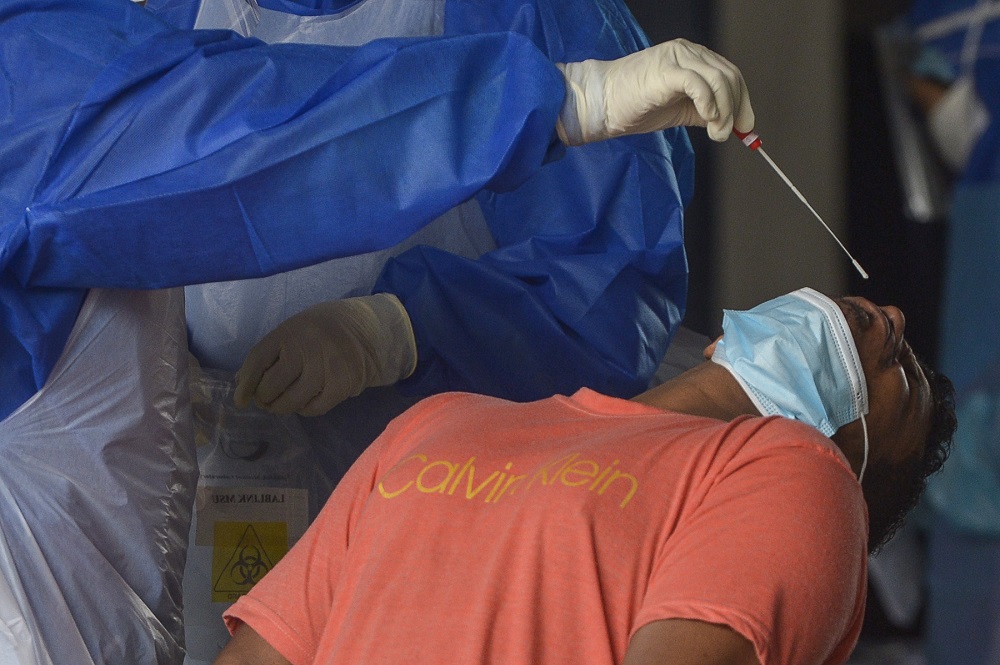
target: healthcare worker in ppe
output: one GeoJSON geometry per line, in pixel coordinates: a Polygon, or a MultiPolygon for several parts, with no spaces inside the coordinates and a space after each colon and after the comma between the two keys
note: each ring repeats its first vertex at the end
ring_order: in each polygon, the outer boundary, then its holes
{"type": "MultiPolygon", "coordinates": [[[[0,165],[0,366],[3,372],[0,415],[26,414],[60,358],[88,291],[97,287],[148,289],[268,276],[332,259],[393,248],[457,206],[461,226],[442,235],[450,239],[485,222],[487,238],[468,231],[475,261],[450,251],[419,246],[378,274],[377,298],[366,298],[365,279],[341,295],[363,297],[354,326],[381,339],[391,328],[393,338],[372,348],[378,384],[407,377],[421,389],[466,388],[521,398],[587,384],[615,395],[640,390],[651,374],[683,313],[686,270],[681,233],[682,209],[691,189],[691,147],[679,125],[704,125],[717,141],[754,124],[742,74],[726,60],[699,46],[678,41],[643,50],[644,38],[622,4],[450,3],[388,38],[340,47],[266,42],[224,30],[186,30],[176,24],[186,3],[141,7],[119,0],[58,0],[7,4],[0,11],[4,77],[0,78],[0,132],[5,138],[0,165]]],[[[51,580],[70,597],[68,616],[87,628],[69,638],[65,623],[39,623],[42,641],[54,662],[83,662],[82,648],[97,662],[177,662],[179,639],[157,608],[148,623],[103,620],[95,605],[115,606],[114,593],[92,598],[110,567],[134,593],[136,605],[153,604],[138,587],[159,589],[163,606],[177,600],[155,583],[164,573],[147,549],[176,550],[177,542],[135,542],[127,562],[112,556],[91,576],[86,552],[71,542],[37,556],[82,557],[51,580]]],[[[243,3],[230,6],[242,33],[280,31],[283,15],[318,33],[329,19],[395,16],[398,2],[379,7],[365,2],[339,12],[324,6],[290,13],[243,3]]],[[[136,505],[168,506],[177,500],[167,470],[136,467],[132,478],[109,480],[117,510],[132,511],[136,505]]],[[[77,433],[70,417],[60,427],[75,445],[105,446],[138,415],[105,406],[100,427],[77,433]]],[[[52,486],[36,483],[70,520],[79,510],[78,477],[67,484],[58,462],[50,463],[52,486]]],[[[43,617],[49,610],[28,579],[26,607],[43,617]]],[[[322,278],[302,289],[321,301],[333,297],[322,278]]],[[[134,371],[176,376],[175,362],[134,371]]],[[[198,318],[189,307],[192,338],[198,351],[198,318]]],[[[118,445],[104,456],[119,459],[130,447],[118,445]]],[[[19,423],[39,429],[49,425],[27,416],[19,423]]]]}
{"type": "Polygon", "coordinates": [[[924,47],[914,66],[916,99],[926,108],[929,134],[943,158],[956,174],[949,214],[939,353],[941,369],[955,381],[958,423],[952,460],[942,474],[930,482],[926,496],[929,516],[927,654],[929,665],[985,665],[1000,662],[1000,411],[1000,241],[1000,3],[983,0],[917,0],[908,16],[924,47]]]}
{"type": "MultiPolygon", "coordinates": [[[[434,37],[387,39],[344,49],[285,43],[269,45],[222,31],[171,29],[144,8],[101,2],[64,6],[84,23],[65,49],[89,47],[84,68],[61,53],[42,61],[34,31],[16,32],[23,5],[8,9],[9,41],[24,56],[7,56],[9,67],[32,74],[46,65],[62,74],[28,97],[13,94],[8,123],[26,122],[29,102],[44,98],[49,112],[31,121],[46,157],[35,170],[22,165],[12,189],[4,247],[4,287],[17,291],[5,316],[4,362],[16,387],[3,397],[7,414],[41,385],[58,354],[86,286],[155,288],[274,274],[329,259],[393,247],[461,203],[458,218],[483,217],[491,237],[468,239],[497,246],[476,261],[432,249],[418,248],[383,272],[360,265],[345,271],[362,285],[333,295],[362,295],[379,276],[378,290],[393,292],[405,306],[421,349],[416,381],[432,387],[468,387],[525,398],[570,385],[595,382],[617,394],[641,390],[683,313],[686,267],[681,234],[682,208],[691,191],[691,151],[683,130],[655,131],[677,124],[708,124],[711,137],[723,141],[732,127],[749,128],[754,121],[742,75],[733,65],[704,48],[677,40],[615,64],[574,61],[593,56],[611,60],[644,46],[643,36],[620,4],[558,6],[528,3],[460,3],[428,18],[434,37]],[[130,27],[121,35],[85,37],[84,28],[93,20],[130,27]],[[603,139],[643,132],[655,133],[607,142],[603,139]]],[[[193,330],[194,349],[211,367],[239,364],[245,350],[215,350],[193,330]]],[[[282,321],[287,312],[268,314],[266,298],[255,315],[282,321]]],[[[301,32],[319,33],[327,23],[307,20],[301,32]]],[[[310,301],[289,285],[285,299],[310,301]]],[[[5,132],[23,142],[25,133],[12,126],[5,132]]],[[[258,8],[261,24],[276,12],[258,8]]],[[[313,279],[302,291],[320,290],[313,279]]]]}
{"type": "MultiPolygon", "coordinates": [[[[686,279],[679,213],[688,194],[689,153],[683,136],[645,137],[596,146],[588,145],[637,121],[593,114],[608,102],[643,115],[636,92],[652,70],[649,61],[561,63],[572,52],[581,58],[616,58],[643,43],[640,33],[622,4],[600,7],[588,3],[414,3],[368,0],[345,10],[343,2],[263,3],[250,13],[244,0],[204,0],[184,22],[200,28],[228,28],[271,42],[358,44],[375,38],[512,30],[531,35],[567,77],[567,102],[556,128],[562,143],[573,147],[512,191],[480,190],[395,246],[258,279],[195,285],[185,289],[191,348],[203,366],[239,372],[236,402],[309,417],[300,424],[310,438],[323,475],[336,481],[385,425],[419,397],[445,389],[469,390],[526,400],[591,384],[625,397],[647,385],[684,311],[686,279]],[[525,10],[542,15],[529,26],[518,26],[525,10]],[[635,46],[621,50],[623,37],[635,46]]],[[[722,92],[725,117],[750,106],[736,69],[696,46],[676,41],[660,56],[676,62],[722,92]]],[[[189,655],[210,655],[201,645],[223,642],[217,604],[201,612],[196,603],[205,596],[209,551],[192,549],[185,589],[189,655]]],[[[425,144],[409,152],[396,141],[393,156],[422,170],[420,182],[434,172],[425,144]]],[[[670,110],[692,118],[679,124],[707,122],[688,101],[670,110]]],[[[643,132],[660,128],[663,117],[638,121],[633,131],[643,132]]],[[[442,149],[469,150],[466,140],[448,136],[442,149]]],[[[149,8],[165,15],[180,5],[161,6],[154,0],[149,8]]],[[[727,121],[712,127],[715,138],[724,138],[727,121]]],[[[347,177],[367,180],[372,173],[358,170],[347,177]]],[[[395,84],[387,81],[381,94],[395,95],[395,84]]],[[[373,148],[386,144],[388,137],[372,136],[373,148]]]]}
{"type": "MultiPolygon", "coordinates": [[[[511,191],[474,185],[453,199],[458,203],[421,231],[390,248],[257,280],[193,286],[185,291],[193,351],[204,365],[235,371],[246,361],[237,398],[280,412],[316,416],[370,387],[407,380],[401,388],[408,397],[448,389],[468,389],[524,400],[592,384],[624,396],[645,387],[684,311],[686,280],[679,214],[690,191],[690,153],[682,134],[643,137],[570,150],[511,191]]],[[[149,8],[199,27],[231,27],[268,41],[355,44],[379,37],[516,31],[530,37],[552,61],[619,57],[643,44],[641,34],[622,4],[560,3],[399,3],[371,0],[346,8],[339,2],[264,2],[251,16],[239,12],[247,3],[217,0],[186,4],[189,14],[181,18],[178,2],[154,3],[149,8]]],[[[561,136],[565,145],[591,144],[623,120],[593,116],[605,98],[622,109],[647,103],[635,97],[636,86],[651,72],[651,62],[633,62],[623,79],[598,62],[562,66],[570,95],[561,136]]],[[[385,423],[374,414],[396,415],[410,400],[396,391],[376,391],[309,428],[323,428],[322,439],[339,441],[342,456],[353,459],[385,423]]],[[[714,137],[723,139],[729,117],[750,111],[739,75],[726,63],[701,56],[700,48],[676,42],[661,54],[709,81],[723,69],[724,123],[712,128],[714,137]]],[[[418,186],[448,160],[431,155],[426,142],[417,142],[411,151],[387,133],[370,137],[371,147],[386,146],[396,158],[421,170],[418,186]]],[[[468,138],[448,135],[436,149],[468,151],[468,138]]],[[[375,174],[354,169],[348,177],[365,182],[375,174]]],[[[657,119],[635,125],[637,132],[659,128],[657,119]]],[[[395,83],[387,81],[380,94],[395,96],[395,83]]],[[[397,114],[392,124],[410,122],[397,114]]]]}

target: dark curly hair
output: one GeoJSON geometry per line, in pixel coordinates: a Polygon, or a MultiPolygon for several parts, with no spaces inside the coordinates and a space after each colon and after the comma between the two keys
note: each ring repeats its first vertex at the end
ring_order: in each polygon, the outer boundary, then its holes
{"type": "Polygon", "coordinates": [[[933,370],[923,362],[919,361],[922,369],[930,385],[933,406],[932,423],[925,447],[923,459],[923,475],[925,479],[940,469],[950,454],[953,437],[957,427],[957,420],[955,409],[954,387],[949,378],[933,370]]]}
{"type": "Polygon", "coordinates": [[[921,454],[895,466],[873,466],[864,477],[864,494],[869,507],[869,552],[874,554],[892,537],[904,522],[906,516],[916,505],[926,486],[928,477],[940,470],[950,452],[953,438],[957,425],[953,384],[948,377],[935,371],[924,362],[918,359],[919,364],[929,384],[932,404],[931,426],[921,454]]]}

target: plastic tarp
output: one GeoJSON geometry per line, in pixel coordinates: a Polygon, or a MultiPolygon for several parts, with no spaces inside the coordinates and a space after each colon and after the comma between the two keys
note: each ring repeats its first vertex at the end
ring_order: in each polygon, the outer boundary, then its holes
{"type": "Polygon", "coordinates": [[[94,289],[86,299],[64,351],[42,390],[0,423],[0,613],[0,661],[7,665],[104,665],[108,663],[181,663],[181,580],[197,474],[187,383],[188,356],[183,318],[183,292],[179,289],[146,292],[94,289]]]}

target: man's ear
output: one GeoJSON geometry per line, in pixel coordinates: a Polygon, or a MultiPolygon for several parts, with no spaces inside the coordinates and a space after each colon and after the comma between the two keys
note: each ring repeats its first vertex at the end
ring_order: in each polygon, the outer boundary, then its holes
{"type": "Polygon", "coordinates": [[[710,360],[712,356],[719,341],[722,339],[723,335],[719,335],[714,341],[703,350],[703,356],[706,360],[710,360]]]}

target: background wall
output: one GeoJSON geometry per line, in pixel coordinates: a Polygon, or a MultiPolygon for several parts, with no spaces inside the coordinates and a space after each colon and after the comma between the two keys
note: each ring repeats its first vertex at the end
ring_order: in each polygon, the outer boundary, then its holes
{"type": "MultiPolygon", "coordinates": [[[[718,51],[740,67],[748,83],[765,149],[798,187],[826,221],[842,238],[846,232],[845,107],[844,9],[841,2],[826,0],[801,3],[790,0],[717,0],[713,3],[694,0],[630,0],[629,4],[654,44],[680,35],[718,51]]],[[[829,236],[761,158],[734,139],[719,145],[706,139],[703,130],[691,130],[698,162],[694,200],[686,224],[691,273],[690,304],[687,325],[706,334],[715,334],[721,321],[720,309],[746,307],[804,285],[833,293],[844,291],[849,263],[829,236]]]]}
{"type": "MultiPolygon", "coordinates": [[[[741,68],[748,83],[764,148],[840,238],[846,235],[845,155],[846,105],[846,68],[843,53],[844,18],[841,3],[830,0],[816,0],[806,3],[789,0],[720,0],[716,5],[715,33],[717,48],[741,68]]],[[[714,292],[715,306],[743,308],[803,286],[810,286],[826,293],[842,293],[846,284],[846,270],[852,266],[829,235],[761,157],[734,140],[715,147],[718,238],[713,256],[717,282],[714,292]]]]}

